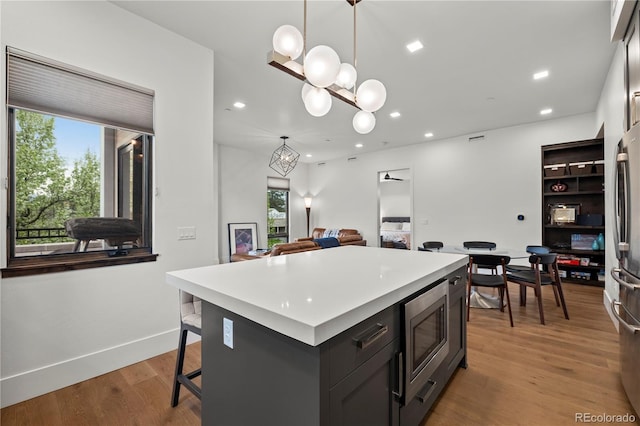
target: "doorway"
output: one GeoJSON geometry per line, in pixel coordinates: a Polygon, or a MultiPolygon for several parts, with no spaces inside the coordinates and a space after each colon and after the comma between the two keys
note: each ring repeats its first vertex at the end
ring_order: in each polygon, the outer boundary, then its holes
{"type": "Polygon", "coordinates": [[[379,237],[379,246],[389,248],[408,249],[412,248],[411,240],[412,234],[411,220],[412,202],[411,169],[403,169],[387,170],[378,172],[378,215],[379,237]]]}

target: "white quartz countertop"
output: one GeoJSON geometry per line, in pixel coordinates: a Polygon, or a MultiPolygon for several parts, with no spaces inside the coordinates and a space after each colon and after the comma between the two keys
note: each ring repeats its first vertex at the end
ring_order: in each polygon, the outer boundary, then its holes
{"type": "Polygon", "coordinates": [[[469,257],[465,255],[356,246],[343,246],[333,248],[168,272],[167,282],[206,301],[235,313],[278,332],[310,345],[316,346],[367,318],[385,309],[467,263],[469,257]]]}

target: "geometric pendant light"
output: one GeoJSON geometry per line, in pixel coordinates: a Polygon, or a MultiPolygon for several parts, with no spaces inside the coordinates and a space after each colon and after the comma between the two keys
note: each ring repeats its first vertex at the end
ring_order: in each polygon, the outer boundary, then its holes
{"type": "Polygon", "coordinates": [[[286,142],[287,136],[280,136],[283,140],[283,144],[273,152],[269,166],[274,170],[284,177],[294,169],[300,156],[300,154],[285,144],[286,142]]]}

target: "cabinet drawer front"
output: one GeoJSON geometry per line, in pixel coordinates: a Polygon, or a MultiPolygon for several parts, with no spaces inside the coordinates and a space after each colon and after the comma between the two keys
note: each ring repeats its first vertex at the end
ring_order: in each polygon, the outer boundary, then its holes
{"type": "Polygon", "coordinates": [[[400,335],[400,315],[398,306],[393,306],[363,321],[347,331],[331,339],[329,343],[329,373],[330,387],[335,384],[349,373],[369,359],[387,344],[400,335]]]}
{"type": "Polygon", "coordinates": [[[390,391],[394,386],[394,372],[397,368],[395,361],[398,343],[396,338],[396,342],[389,343],[356,369],[329,390],[329,407],[328,426],[343,426],[360,425],[373,426],[380,425],[388,426],[397,424],[399,419],[399,403],[390,391]]]}

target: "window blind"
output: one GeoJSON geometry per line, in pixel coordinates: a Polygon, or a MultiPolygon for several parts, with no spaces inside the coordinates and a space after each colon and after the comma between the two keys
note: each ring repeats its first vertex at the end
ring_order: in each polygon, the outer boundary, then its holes
{"type": "Polygon", "coordinates": [[[117,128],[150,134],[154,134],[153,115],[154,91],[123,82],[13,48],[7,46],[7,104],[11,107],[80,120],[117,128]]]}
{"type": "Polygon", "coordinates": [[[290,183],[289,179],[286,179],[274,177],[267,177],[267,185],[268,189],[285,190],[289,190],[290,188],[290,183]]]}

